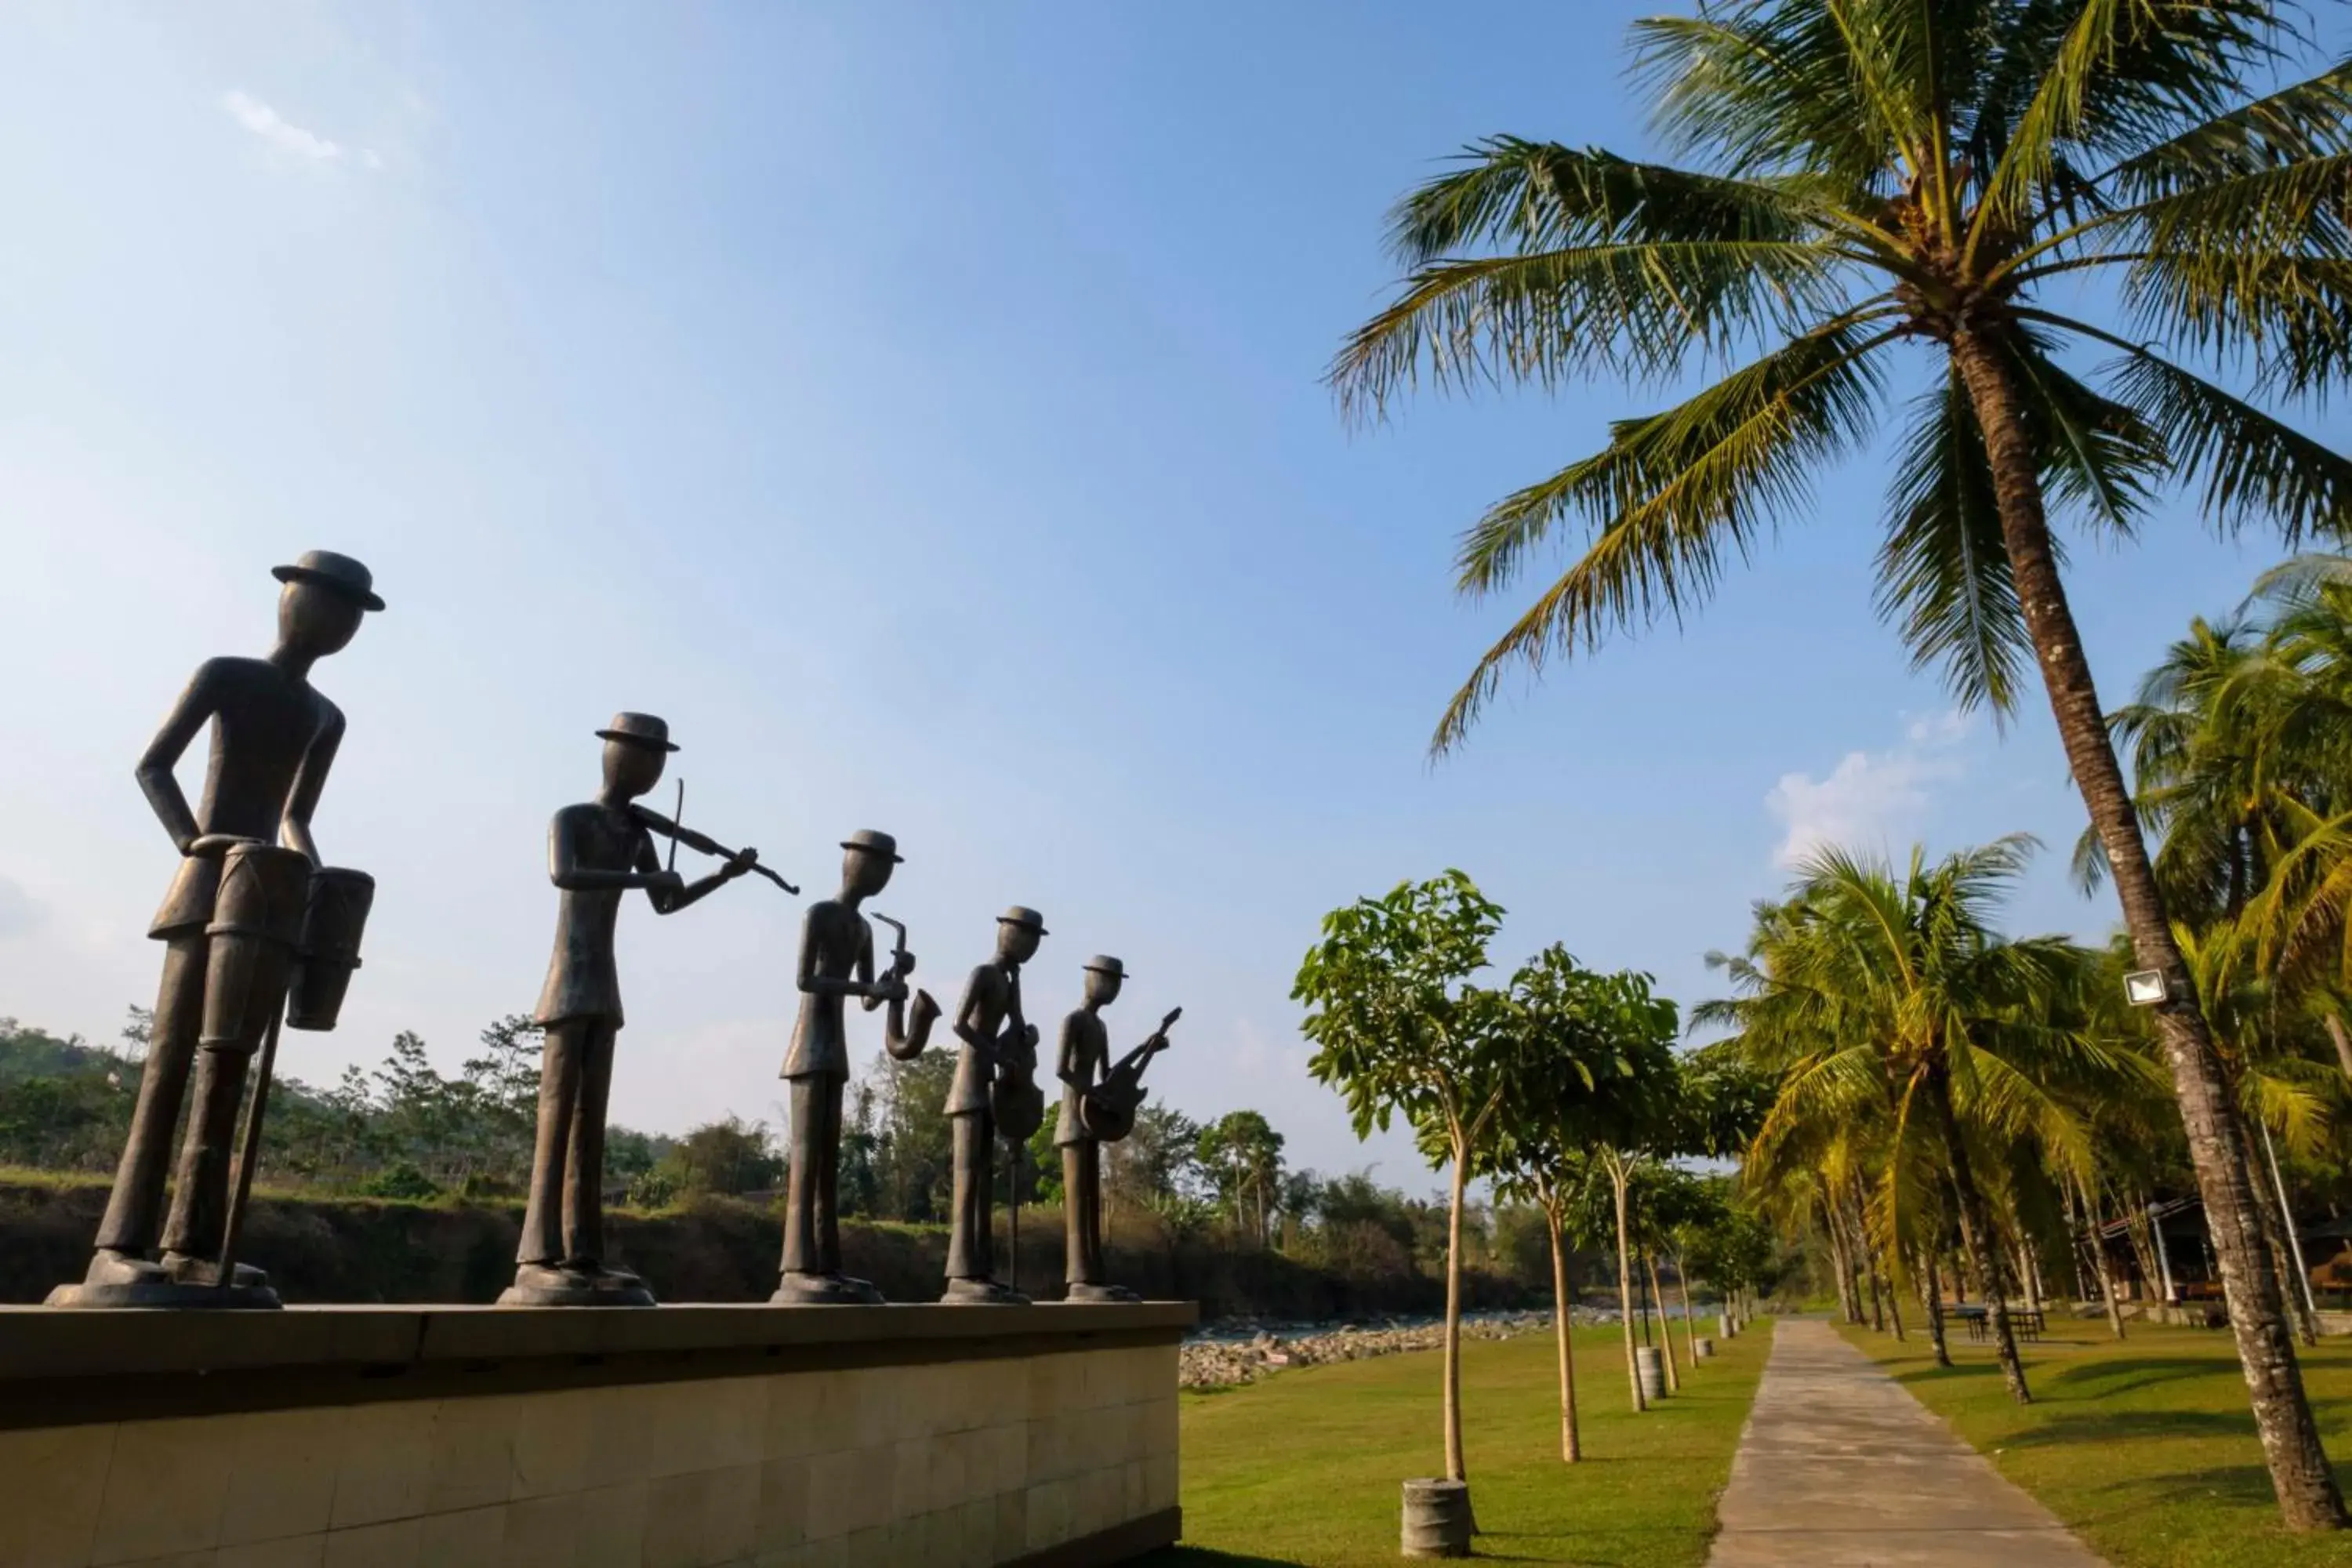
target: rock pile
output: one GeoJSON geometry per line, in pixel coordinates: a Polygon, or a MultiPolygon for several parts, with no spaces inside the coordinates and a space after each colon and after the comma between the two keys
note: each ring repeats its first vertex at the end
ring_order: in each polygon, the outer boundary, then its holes
{"type": "MultiPolygon", "coordinates": [[[[1180,1385],[1188,1388],[1248,1384],[1285,1368],[1356,1360],[1414,1351],[1436,1349],[1443,1343],[1443,1325],[1437,1321],[1385,1321],[1371,1325],[1291,1325],[1289,1334],[1261,1327],[1247,1338],[1231,1337],[1250,1325],[1220,1324],[1226,1337],[1195,1339],[1181,1346],[1180,1385]]],[[[1465,1319],[1461,1329],[1465,1339],[1500,1340],[1532,1331],[1549,1331],[1552,1319],[1547,1311],[1487,1314],[1465,1319]]],[[[1578,1322],[1599,1320],[1580,1309],[1574,1315],[1578,1322]]]]}

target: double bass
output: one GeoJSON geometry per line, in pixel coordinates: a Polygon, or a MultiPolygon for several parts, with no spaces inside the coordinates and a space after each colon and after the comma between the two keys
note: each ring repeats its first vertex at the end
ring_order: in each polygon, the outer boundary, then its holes
{"type": "Polygon", "coordinates": [[[1144,1093],[1140,1081],[1142,1071],[1153,1057],[1169,1047],[1168,1031],[1181,1016],[1181,1006],[1169,1012],[1154,1034],[1108,1068],[1100,1081],[1086,1089],[1079,1100],[1079,1120],[1088,1136],[1099,1142],[1118,1142],[1131,1133],[1144,1093]]]}
{"type": "Polygon", "coordinates": [[[1045,1097],[1036,1079],[1037,1035],[1023,1016],[1017,979],[1013,987],[990,1091],[991,1111],[1000,1138],[1015,1144],[1024,1143],[1043,1123],[1045,1097]]]}

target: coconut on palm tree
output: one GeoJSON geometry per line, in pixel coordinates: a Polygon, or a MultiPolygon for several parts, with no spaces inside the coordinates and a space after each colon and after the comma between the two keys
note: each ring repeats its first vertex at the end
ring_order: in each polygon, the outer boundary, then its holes
{"type": "Polygon", "coordinates": [[[1422,378],[1447,386],[1603,374],[1643,382],[1736,358],[1745,363],[1674,407],[1618,422],[1605,448],[1505,498],[1465,536],[1460,582],[1475,596],[1509,588],[1556,530],[1576,519],[1591,531],[1582,550],[1483,658],[1440,722],[1438,746],[1457,742],[1508,668],[1543,663],[1696,603],[1771,529],[1806,510],[1811,477],[1878,433],[1898,369],[1917,374],[1885,518],[1880,600],[1921,663],[1940,668],[1963,700],[2012,706],[2032,659],[2108,863],[2138,962],[2168,981],[2158,1018],[2271,1475],[2290,1527],[2339,1527],[2344,1505],[2320,1445],[2253,1206],[2247,1138],[2176,942],[2063,587],[2053,516],[2126,535],[2170,482],[2191,485],[2214,527],[2337,535],[2352,523],[2352,463],[2280,420],[2264,404],[2315,395],[2352,370],[2352,64],[2273,87],[2314,52],[2295,8],[2257,0],[1705,0],[1693,14],[1637,23],[1636,50],[1664,140],[1684,166],[1509,136],[1491,138],[1399,204],[1391,237],[1411,275],[1399,299],[1349,338],[1332,371],[1345,406],[1370,413],[1422,378]],[[2084,348],[2114,358],[2087,380],[2062,356],[2084,348]],[[2222,384],[2239,364],[2253,367],[2250,388],[2222,384]]]}

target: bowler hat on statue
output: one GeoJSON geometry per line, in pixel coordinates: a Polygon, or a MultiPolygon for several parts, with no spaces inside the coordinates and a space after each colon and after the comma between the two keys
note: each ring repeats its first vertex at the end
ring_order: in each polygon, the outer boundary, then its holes
{"type": "Polygon", "coordinates": [[[615,714],[609,728],[595,731],[601,739],[635,744],[668,752],[676,752],[680,748],[669,742],[667,726],[663,719],[646,714],[624,711],[615,714]]]}
{"type": "Polygon", "coordinates": [[[897,853],[895,837],[886,832],[867,829],[856,831],[840,843],[842,848],[872,854],[897,863],[902,862],[904,858],[897,853]]]}
{"type": "Polygon", "coordinates": [[[1103,973],[1115,978],[1125,979],[1128,975],[1119,958],[1107,955],[1097,955],[1087,960],[1083,966],[1084,971],[1103,973]]]}
{"type": "Polygon", "coordinates": [[[294,564],[273,567],[272,575],[281,583],[304,582],[333,589],[369,610],[381,612],[386,607],[383,599],[373,592],[371,571],[357,560],[329,551],[312,551],[303,553],[294,564]]]}
{"type": "Polygon", "coordinates": [[[1016,925],[1029,930],[1040,936],[1049,934],[1045,927],[1042,915],[1033,909],[1018,905],[1010,907],[999,919],[1001,923],[1016,925]]]}

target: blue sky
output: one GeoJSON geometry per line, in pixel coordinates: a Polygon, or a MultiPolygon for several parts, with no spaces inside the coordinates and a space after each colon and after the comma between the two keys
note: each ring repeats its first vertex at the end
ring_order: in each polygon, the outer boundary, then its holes
{"type": "MultiPolygon", "coordinates": [[[[1422,1184],[1400,1139],[1357,1146],[1334,1098],[1307,1081],[1288,981],[1325,909],[1456,865],[1511,909],[1503,960],[1559,938],[1591,963],[1646,967],[1685,1003],[1713,993],[1699,955],[1737,942],[1791,846],[1827,837],[1947,846],[2029,828],[2053,847],[2016,923],[2098,933],[2110,914],[2063,885],[2080,812],[2038,705],[2004,736],[1952,712],[1870,611],[1881,472],[1865,461],[1825,479],[1816,510],[1688,625],[1617,645],[1498,706],[1462,755],[1432,768],[1423,748],[1442,703],[1510,609],[1457,605],[1447,587],[1454,534],[1496,495],[1582,453],[1655,395],[1613,386],[1410,407],[1386,428],[1349,430],[1318,379],[1337,341],[1386,295],[1382,211],[1465,141],[1502,131],[1642,150],[1618,40],[1639,4],[1521,5],[1466,28],[1443,8],[1300,3],[1277,7],[306,5],[8,8],[0,21],[0,634],[15,760],[0,773],[0,1013],[103,1037],[154,984],[144,924],[172,867],[130,770],[180,679],[205,656],[267,647],[276,562],[319,545],[362,556],[392,605],[317,677],[352,721],[317,826],[327,858],[379,876],[367,960],[338,1034],[290,1037],[285,1070],[321,1081],[415,1027],[453,1068],[483,1022],[535,998],[553,923],[541,850],[548,814],[596,786],[596,727],[625,706],[672,721],[692,822],[824,889],[849,828],[893,830],[909,858],[880,908],[909,921],[924,979],[949,1003],[1008,901],[1039,906],[1054,929],[1029,984],[1035,1016],[1072,1005],[1087,953],[1118,952],[1138,974],[1118,1013],[1137,1038],[1172,1004],[1187,1017],[1154,1077],[1188,1112],[1265,1109],[1304,1163],[1422,1184]]],[[[670,1131],[729,1110],[774,1120],[800,906],[754,880],[668,921],[628,910],[616,1118],[670,1131]]],[[[2179,507],[2126,553],[2078,545],[2073,583],[2094,663],[2116,698],[2193,613],[2226,610],[2272,552],[2210,542],[2179,507]]]]}

